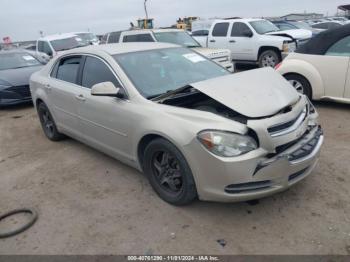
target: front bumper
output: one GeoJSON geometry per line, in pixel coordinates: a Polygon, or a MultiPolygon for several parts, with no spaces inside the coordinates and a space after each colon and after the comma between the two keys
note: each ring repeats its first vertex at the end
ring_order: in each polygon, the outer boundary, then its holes
{"type": "Polygon", "coordinates": [[[247,154],[233,158],[222,158],[207,152],[199,142],[194,140],[186,149],[191,149],[189,153],[185,157],[190,158],[190,165],[195,178],[198,193],[200,200],[227,202],[245,201],[265,197],[286,190],[309,175],[315,167],[318,161],[319,154],[324,138],[321,127],[315,126],[296,142],[281,152],[272,156],[266,153],[264,149],[260,148],[247,154]]]}
{"type": "Polygon", "coordinates": [[[0,106],[4,106],[15,105],[19,104],[32,102],[29,86],[14,86],[16,87],[11,87],[4,89],[0,90],[0,106]]]}

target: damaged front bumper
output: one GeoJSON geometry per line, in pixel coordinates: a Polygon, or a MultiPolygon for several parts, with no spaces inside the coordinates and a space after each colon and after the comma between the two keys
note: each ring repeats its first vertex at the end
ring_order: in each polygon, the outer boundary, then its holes
{"type": "Polygon", "coordinates": [[[196,146],[194,141],[191,146],[195,152],[191,152],[187,157],[192,157],[191,161],[191,168],[195,178],[200,199],[204,200],[226,202],[245,201],[265,197],[285,190],[303,179],[309,175],[315,167],[318,161],[320,149],[324,139],[323,133],[321,127],[317,126],[310,126],[306,133],[295,142],[289,145],[280,152],[276,154],[268,154],[261,148],[247,154],[234,158],[221,158],[208,153],[198,144],[196,146]]]}

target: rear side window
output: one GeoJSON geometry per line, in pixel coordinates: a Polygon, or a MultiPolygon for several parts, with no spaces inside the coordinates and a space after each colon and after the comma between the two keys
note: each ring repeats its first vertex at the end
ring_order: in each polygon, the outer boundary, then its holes
{"type": "Polygon", "coordinates": [[[104,62],[97,58],[93,57],[87,57],[85,63],[82,76],[82,86],[83,86],[87,88],[92,88],[93,85],[104,82],[112,82],[116,87],[120,87],[121,85],[120,84],[111,70],[104,62]]]}
{"type": "Polygon", "coordinates": [[[330,47],[327,52],[326,55],[335,56],[350,56],[350,36],[349,36],[340,40],[330,47]]]}
{"type": "Polygon", "coordinates": [[[229,24],[230,23],[218,23],[214,26],[212,36],[217,37],[226,37],[228,32],[229,24]]]}
{"type": "Polygon", "coordinates": [[[108,40],[108,43],[119,43],[119,39],[120,39],[121,32],[112,32],[112,34],[111,32],[108,40]]]}
{"type": "Polygon", "coordinates": [[[155,42],[150,34],[137,34],[135,35],[128,35],[124,36],[123,41],[124,42],[155,42]]]}
{"type": "Polygon", "coordinates": [[[68,82],[76,84],[77,83],[77,79],[81,58],[80,56],[76,56],[74,57],[64,58],[60,60],[58,64],[57,68],[53,68],[57,70],[56,77],[57,79],[68,82]]]}
{"type": "Polygon", "coordinates": [[[246,36],[245,33],[252,33],[252,32],[249,27],[245,24],[240,22],[235,22],[233,25],[231,33],[232,38],[233,37],[244,37],[246,36]]]}
{"type": "Polygon", "coordinates": [[[198,31],[193,31],[192,34],[192,36],[208,36],[209,32],[209,30],[196,30],[198,31]]]}

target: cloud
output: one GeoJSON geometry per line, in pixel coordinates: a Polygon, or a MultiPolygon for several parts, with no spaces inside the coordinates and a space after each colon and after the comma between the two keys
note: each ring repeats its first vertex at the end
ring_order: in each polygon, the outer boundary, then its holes
{"type": "MultiPolygon", "coordinates": [[[[98,34],[116,30],[120,30],[128,28],[131,21],[135,22],[137,18],[144,17],[143,0],[33,0],[29,1],[17,0],[1,0],[0,7],[2,11],[0,18],[0,39],[5,36],[10,36],[14,41],[27,40],[33,40],[38,38],[40,29],[46,34],[89,30],[98,34]]],[[[264,1],[258,0],[148,0],[148,8],[150,17],[154,17],[156,26],[169,26],[175,23],[178,17],[189,16],[199,16],[204,18],[213,17],[237,16],[244,17],[278,16],[294,12],[318,12],[325,13],[329,12],[329,15],[334,15],[338,7],[343,1],[316,0],[312,1],[302,0],[285,1],[275,0],[264,1]]]]}

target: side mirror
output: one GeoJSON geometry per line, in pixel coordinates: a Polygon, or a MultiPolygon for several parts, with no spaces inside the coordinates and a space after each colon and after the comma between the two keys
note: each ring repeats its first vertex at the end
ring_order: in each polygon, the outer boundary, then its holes
{"type": "Polygon", "coordinates": [[[252,32],[247,30],[248,31],[244,31],[243,34],[245,37],[249,37],[249,38],[253,36],[253,33],[252,32]]]}
{"type": "Polygon", "coordinates": [[[120,88],[115,87],[115,85],[111,82],[103,82],[93,85],[91,91],[91,95],[96,96],[108,96],[122,98],[124,97],[123,93],[120,92],[120,88]]]}

